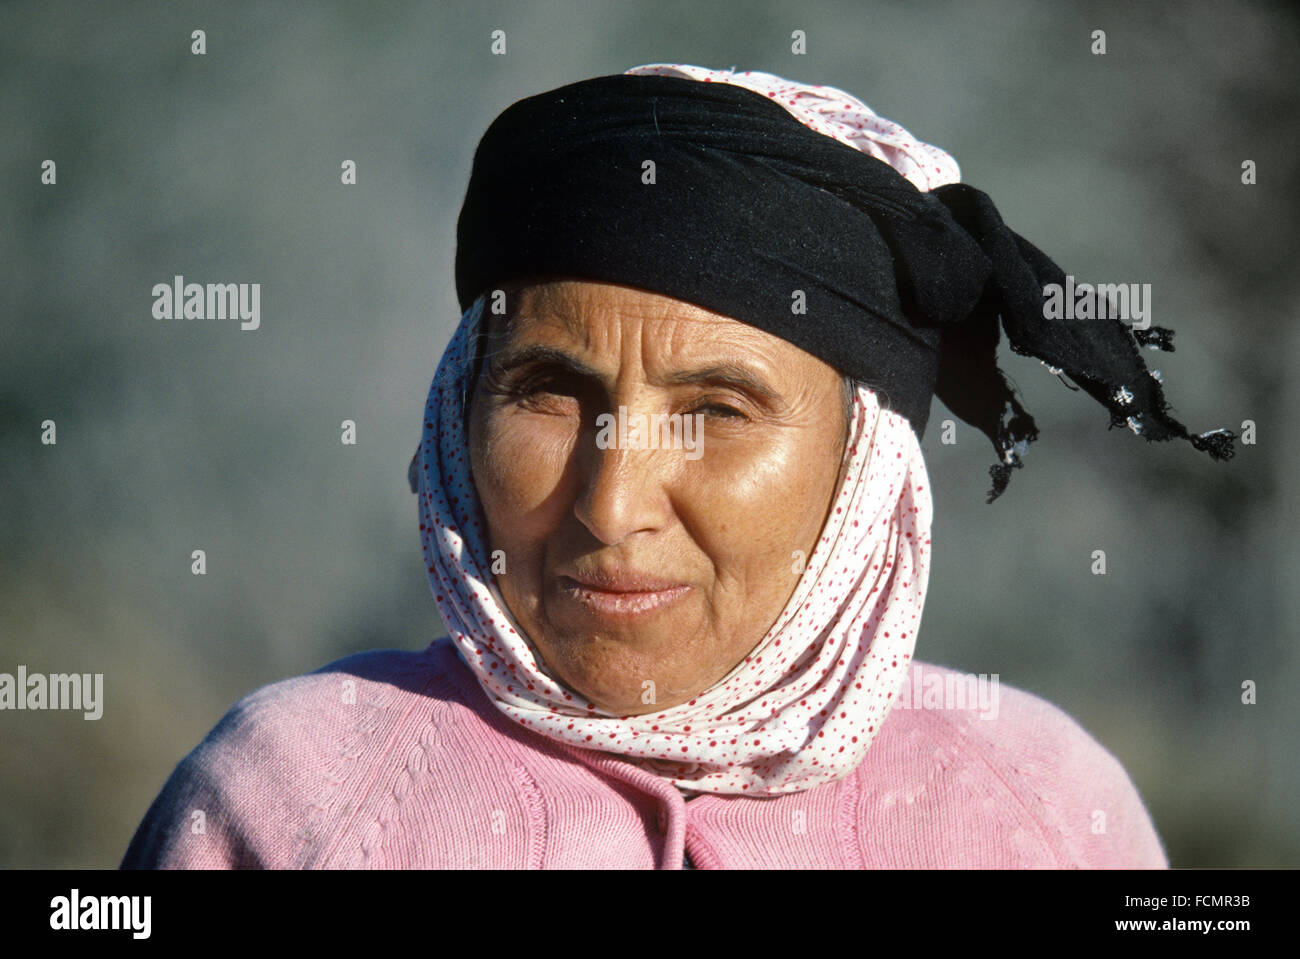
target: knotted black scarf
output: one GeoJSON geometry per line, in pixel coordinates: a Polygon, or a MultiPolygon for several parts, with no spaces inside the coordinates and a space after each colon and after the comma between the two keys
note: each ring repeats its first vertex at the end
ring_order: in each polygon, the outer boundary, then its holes
{"type": "Polygon", "coordinates": [[[907,418],[919,438],[924,434],[932,395],[989,437],[998,453],[988,502],[1000,495],[1038,430],[997,365],[999,321],[1014,351],[1040,359],[1059,375],[1067,375],[1111,412],[1111,426],[1127,426],[1150,441],[1182,437],[1219,460],[1232,458],[1234,434],[1224,429],[1194,436],[1168,415],[1161,384],[1145,367],[1138,346],[1172,350],[1172,331],[1157,326],[1137,331],[1120,319],[1045,319],[1045,285],[1066,283],[1065,273],[1043,253],[1005,226],[989,196],[963,183],[921,191],[888,164],[806,127],[777,103],[739,86],[668,77],[619,74],[586,80],[519,101],[493,121],[478,146],[458,227],[455,280],[462,311],[481,293],[530,277],[568,276],[624,284],[678,298],[755,326],[788,341],[876,390],[881,404],[907,418]]]}

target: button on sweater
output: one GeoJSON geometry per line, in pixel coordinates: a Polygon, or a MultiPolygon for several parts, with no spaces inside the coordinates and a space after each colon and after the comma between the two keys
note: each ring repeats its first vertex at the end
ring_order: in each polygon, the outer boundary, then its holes
{"type": "MultiPolygon", "coordinates": [[[[1140,796],[1120,763],[1063,711],[1032,694],[1002,685],[995,719],[970,708],[893,708],[860,765],[847,777],[806,791],[772,797],[700,795],[687,802],[673,784],[617,756],[554,742],[510,720],[498,712],[445,638],[421,652],[382,650],[353,655],[315,672],[265,686],[241,700],[176,768],[145,815],[122,861],[122,868],[341,868],[650,869],[713,868],[1168,867],[1166,856],[1140,796]]],[[[957,675],[942,667],[913,663],[927,674],[957,675]]]]}

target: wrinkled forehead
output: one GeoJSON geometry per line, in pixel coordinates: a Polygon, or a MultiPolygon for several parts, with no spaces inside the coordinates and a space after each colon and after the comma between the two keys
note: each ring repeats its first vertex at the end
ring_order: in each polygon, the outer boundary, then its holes
{"type": "Polygon", "coordinates": [[[503,287],[500,296],[489,296],[482,316],[497,329],[507,333],[523,322],[556,324],[575,340],[590,336],[593,329],[612,320],[654,323],[664,321],[693,323],[705,334],[712,328],[743,335],[745,331],[763,332],[739,319],[724,315],[669,295],[624,284],[569,277],[556,277],[503,287]]]}
{"type": "Polygon", "coordinates": [[[528,345],[541,344],[582,354],[607,363],[621,355],[647,366],[677,366],[708,361],[737,365],[750,364],[776,381],[786,374],[835,373],[824,361],[781,338],[739,320],[664,294],[619,284],[560,278],[503,288],[494,305],[490,296],[480,323],[480,335],[488,340],[487,352],[495,358],[528,345]]]}

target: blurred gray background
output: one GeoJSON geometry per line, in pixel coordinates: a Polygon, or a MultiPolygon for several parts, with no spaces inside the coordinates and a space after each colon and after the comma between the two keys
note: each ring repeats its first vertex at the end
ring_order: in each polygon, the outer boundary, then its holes
{"type": "Polygon", "coordinates": [[[1176,354],[1143,353],[1163,374],[1174,412],[1193,432],[1256,422],[1259,441],[1219,464],[1184,443],[1150,444],[1108,424],[1103,408],[1003,345],[1004,363],[1042,432],[1001,500],[984,505],[992,447],[960,421],[955,446],[938,442],[947,410],[936,400],[924,445],[935,491],[934,566],[916,658],[999,677],[1061,705],[1123,762],[1146,801],[1175,867],[1300,866],[1297,625],[1297,390],[1285,371],[1300,362],[1297,188],[1300,184],[1300,29],[1292,6],[1257,3],[1136,4],[556,2],[517,4],[5,4],[0,10],[0,672],[103,672],[106,704],[99,722],[60,712],[0,712],[0,867],[115,867],[145,810],[174,766],[246,692],[365,648],[420,648],[444,632],[422,570],[415,500],[405,484],[430,378],[458,316],[452,280],[455,224],[476,142],[492,119],[514,100],[580,79],[661,61],[758,70],[845,89],[959,159],[965,179],[993,196],[1007,221],[1082,281],[1151,283],[1154,323],[1176,329],[1176,354]],[[241,333],[237,321],[153,319],[151,287],[178,274],[198,282],[260,282],[262,329],[241,333]],[[190,574],[192,549],[207,550],[207,576],[190,574]],[[341,420],[357,421],[358,445],[340,444],[341,420]],[[358,185],[340,185],[340,163],[356,160],[358,185]],[[507,55],[489,54],[490,32],[506,30],[507,55]],[[43,160],[57,161],[57,186],[40,185],[43,160]],[[192,56],[190,32],[206,30],[207,55],[192,56]],[[57,446],[40,444],[43,420],[57,421],[57,446]],[[1258,185],[1240,183],[1244,159],[1258,163],[1258,185]],[[1106,550],[1107,575],[1090,573],[1092,550],[1106,550]],[[1090,54],[1092,30],[1106,30],[1107,54],[1090,54]],[[1258,705],[1240,704],[1244,680],[1258,683],[1258,705]],[[807,31],[807,54],[791,54],[792,30],[807,31]]]}

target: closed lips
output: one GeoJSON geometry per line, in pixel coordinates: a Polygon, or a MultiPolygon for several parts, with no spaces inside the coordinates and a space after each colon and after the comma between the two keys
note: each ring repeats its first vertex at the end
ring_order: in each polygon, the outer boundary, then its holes
{"type": "Polygon", "coordinates": [[[652,593],[675,589],[687,585],[682,583],[635,573],[611,574],[592,573],[576,575],[562,575],[560,579],[567,581],[566,585],[576,585],[588,589],[614,593],[652,593]]]}

